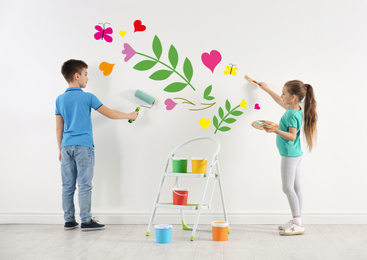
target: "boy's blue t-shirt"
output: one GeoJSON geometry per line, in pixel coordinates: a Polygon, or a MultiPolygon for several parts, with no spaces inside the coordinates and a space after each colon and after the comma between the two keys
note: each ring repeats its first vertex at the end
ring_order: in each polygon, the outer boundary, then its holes
{"type": "Polygon", "coordinates": [[[293,127],[297,129],[297,136],[295,141],[290,141],[283,138],[277,135],[276,142],[279,152],[281,156],[292,157],[300,157],[303,153],[301,148],[300,135],[302,125],[303,115],[302,109],[298,110],[288,109],[282,117],[279,124],[279,130],[286,132],[289,132],[289,127],[293,127]]]}
{"type": "Polygon", "coordinates": [[[94,146],[93,137],[91,115],[91,108],[96,110],[103,105],[93,93],[84,92],[80,87],[70,87],[64,93],[57,97],[55,114],[63,116],[64,126],[63,137],[61,146],[77,145],[91,148],[94,146]]]}

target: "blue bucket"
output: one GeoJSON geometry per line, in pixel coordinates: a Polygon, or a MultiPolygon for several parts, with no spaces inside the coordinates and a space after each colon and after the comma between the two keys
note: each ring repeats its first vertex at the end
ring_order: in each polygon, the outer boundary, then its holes
{"type": "Polygon", "coordinates": [[[171,242],[172,230],[173,226],[171,225],[163,224],[159,224],[161,225],[155,225],[156,243],[169,243],[171,242]]]}

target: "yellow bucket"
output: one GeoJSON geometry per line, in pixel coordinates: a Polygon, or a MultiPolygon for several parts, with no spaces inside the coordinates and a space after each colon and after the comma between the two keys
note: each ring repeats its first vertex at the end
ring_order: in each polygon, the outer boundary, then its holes
{"type": "Polygon", "coordinates": [[[193,158],[191,159],[192,169],[192,173],[203,174],[205,174],[207,170],[207,159],[205,158],[193,158]]]}

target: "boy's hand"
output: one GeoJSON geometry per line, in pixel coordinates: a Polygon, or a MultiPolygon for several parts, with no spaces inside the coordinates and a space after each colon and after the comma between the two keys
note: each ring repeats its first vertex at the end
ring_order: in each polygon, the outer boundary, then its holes
{"type": "Polygon", "coordinates": [[[61,163],[61,148],[59,151],[59,160],[61,163]]]}
{"type": "Polygon", "coordinates": [[[137,116],[138,118],[139,112],[134,111],[134,112],[129,113],[128,116],[130,120],[136,120],[137,116]]]}

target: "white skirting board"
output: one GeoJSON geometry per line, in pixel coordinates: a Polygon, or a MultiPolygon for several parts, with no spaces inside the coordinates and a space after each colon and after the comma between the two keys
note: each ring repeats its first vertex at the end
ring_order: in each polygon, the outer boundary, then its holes
{"type": "MultiPolygon", "coordinates": [[[[304,224],[367,224],[367,212],[330,212],[326,213],[306,213],[302,216],[304,224]]],[[[254,212],[232,213],[228,212],[228,222],[231,224],[277,224],[287,222],[291,217],[289,213],[279,212],[254,212]]],[[[62,213],[0,213],[0,224],[61,224],[64,222],[62,213]]],[[[100,222],[104,224],[144,224],[148,225],[150,213],[124,213],[92,212],[93,216],[100,222]]],[[[157,212],[153,223],[158,223],[181,224],[181,217],[179,213],[161,213],[157,212]]],[[[223,214],[210,213],[202,213],[200,217],[200,224],[209,224],[213,221],[217,221],[224,220],[223,214]]],[[[189,225],[194,222],[195,215],[190,212],[185,214],[186,221],[189,225]]],[[[77,222],[81,222],[78,213],[76,215],[77,222]]]]}

